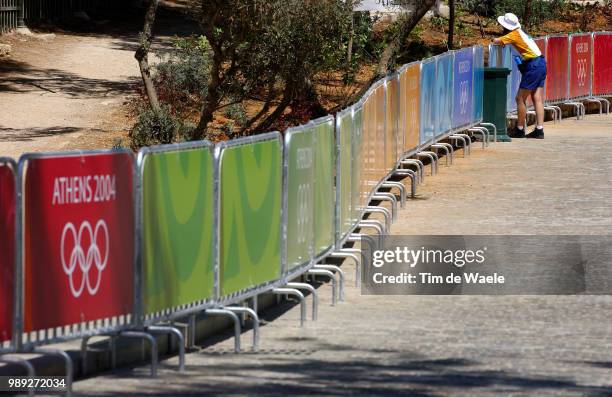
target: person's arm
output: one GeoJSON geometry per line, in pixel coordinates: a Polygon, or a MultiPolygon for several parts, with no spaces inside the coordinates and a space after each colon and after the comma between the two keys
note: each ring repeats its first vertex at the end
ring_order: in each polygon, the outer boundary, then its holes
{"type": "Polygon", "coordinates": [[[501,45],[503,44],[501,39],[499,38],[494,38],[493,42],[495,42],[493,43],[497,45],[501,45]]]}

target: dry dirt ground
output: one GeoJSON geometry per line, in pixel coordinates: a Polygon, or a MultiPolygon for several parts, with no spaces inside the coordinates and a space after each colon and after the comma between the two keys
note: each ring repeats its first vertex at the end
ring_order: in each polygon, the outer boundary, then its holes
{"type": "MultiPolygon", "coordinates": [[[[102,28],[96,33],[55,31],[55,38],[45,39],[14,34],[0,36],[0,43],[12,44],[12,54],[8,57],[0,58],[0,156],[11,156],[16,158],[23,153],[29,152],[103,148],[111,147],[127,134],[132,122],[128,114],[129,102],[134,100],[135,89],[141,83],[137,61],[133,58],[141,22],[137,16],[128,21],[121,21],[111,28],[102,28]]],[[[182,20],[178,25],[171,15],[162,19],[158,25],[158,35],[153,51],[160,53],[169,46],[174,35],[189,33],[192,28],[182,20]]]]}

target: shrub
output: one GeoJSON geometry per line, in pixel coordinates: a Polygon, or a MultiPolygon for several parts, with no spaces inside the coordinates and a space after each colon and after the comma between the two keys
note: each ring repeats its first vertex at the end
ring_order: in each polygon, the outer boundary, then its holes
{"type": "Polygon", "coordinates": [[[243,127],[247,124],[248,118],[244,106],[240,103],[235,103],[228,105],[225,111],[225,116],[235,121],[239,126],[243,127]]]}
{"type": "Polygon", "coordinates": [[[138,120],[130,132],[129,136],[131,141],[131,146],[135,149],[145,146],[173,143],[175,134],[179,127],[178,123],[168,109],[165,106],[158,115],[149,108],[142,111],[139,115],[138,120]]]}

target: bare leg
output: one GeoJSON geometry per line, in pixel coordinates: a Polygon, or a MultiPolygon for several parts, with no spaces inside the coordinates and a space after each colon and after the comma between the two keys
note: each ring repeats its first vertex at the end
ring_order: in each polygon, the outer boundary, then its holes
{"type": "Polygon", "coordinates": [[[525,127],[526,121],[526,114],[527,110],[526,101],[532,91],[525,89],[519,89],[516,97],[517,107],[517,111],[518,115],[517,126],[521,129],[525,127]]]}
{"type": "Polygon", "coordinates": [[[531,93],[532,100],[534,104],[535,109],[537,118],[537,122],[536,126],[543,126],[545,114],[543,100],[543,88],[541,87],[531,93]]]}

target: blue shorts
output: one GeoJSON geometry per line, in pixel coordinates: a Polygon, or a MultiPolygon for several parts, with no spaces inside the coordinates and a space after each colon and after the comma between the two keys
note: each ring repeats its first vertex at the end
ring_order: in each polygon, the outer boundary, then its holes
{"type": "Polygon", "coordinates": [[[519,68],[522,74],[521,84],[519,88],[534,91],[538,88],[544,87],[547,74],[547,66],[544,57],[538,57],[522,63],[519,68]]]}

